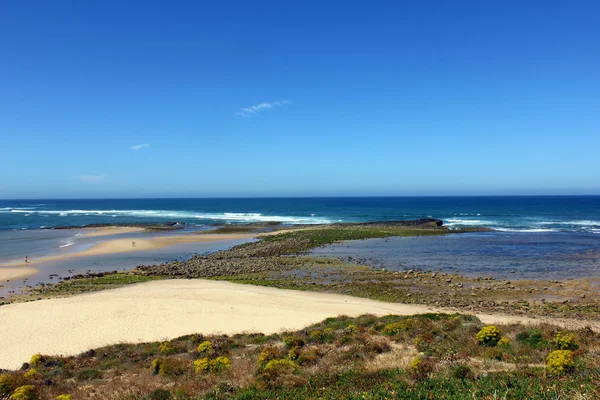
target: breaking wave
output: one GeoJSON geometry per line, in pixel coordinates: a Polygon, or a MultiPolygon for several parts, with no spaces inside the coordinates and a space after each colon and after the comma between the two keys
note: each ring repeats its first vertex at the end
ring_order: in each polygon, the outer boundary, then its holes
{"type": "Polygon", "coordinates": [[[78,209],[68,210],[26,210],[22,208],[13,208],[11,209],[1,209],[0,213],[10,212],[15,213],[26,213],[43,216],[52,215],[57,215],[62,217],[73,216],[93,216],[116,217],[126,217],[147,218],[162,219],[185,220],[198,219],[202,220],[247,223],[258,222],[279,222],[293,224],[318,224],[334,222],[327,218],[312,216],[293,216],[265,215],[261,213],[238,213],[234,212],[214,213],[187,211],[161,210],[85,210],[78,209]]]}

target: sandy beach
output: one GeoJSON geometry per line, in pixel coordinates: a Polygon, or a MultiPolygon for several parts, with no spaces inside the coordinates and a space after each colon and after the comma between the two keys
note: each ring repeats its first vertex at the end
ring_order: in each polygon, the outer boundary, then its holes
{"type": "MultiPolygon", "coordinates": [[[[176,244],[187,243],[198,243],[231,240],[248,239],[255,238],[257,234],[186,234],[184,235],[141,237],[130,237],[126,239],[109,239],[101,242],[86,250],[58,255],[34,258],[27,264],[22,261],[18,261],[0,264],[0,271],[7,267],[22,267],[31,266],[41,262],[63,260],[78,257],[139,251],[156,249],[176,244]]],[[[134,232],[140,228],[102,228],[86,234],[93,237],[111,235],[121,233],[134,232]]],[[[23,269],[20,277],[28,276],[37,272],[36,268],[28,268],[27,270],[23,269]]],[[[0,272],[0,280],[2,280],[4,275],[0,272]]]]}
{"type": "Polygon", "coordinates": [[[24,266],[22,267],[4,267],[0,266],[0,281],[4,281],[14,279],[30,276],[38,272],[38,270],[34,268],[24,266]]]}
{"type": "MultiPolygon", "coordinates": [[[[368,313],[377,315],[396,314],[407,315],[441,310],[425,306],[382,302],[340,295],[295,291],[198,279],[157,281],[67,298],[13,304],[0,307],[0,340],[3,344],[3,350],[0,354],[0,368],[17,369],[35,353],[73,355],[96,347],[124,342],[153,341],[172,338],[191,333],[231,333],[249,331],[268,333],[298,329],[332,316],[343,315],[356,316],[368,313]]],[[[540,319],[494,315],[478,315],[485,323],[540,323],[540,319]]]]}

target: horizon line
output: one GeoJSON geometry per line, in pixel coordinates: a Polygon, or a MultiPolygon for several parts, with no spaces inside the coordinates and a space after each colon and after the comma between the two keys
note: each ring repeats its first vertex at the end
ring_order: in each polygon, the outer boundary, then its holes
{"type": "Polygon", "coordinates": [[[50,197],[46,198],[40,197],[32,198],[0,198],[0,201],[20,201],[43,200],[156,200],[160,199],[165,200],[196,199],[200,200],[207,199],[306,199],[332,199],[355,198],[425,198],[462,197],[600,197],[600,193],[596,194],[505,194],[483,195],[388,195],[359,195],[337,196],[231,196],[183,197],[63,197],[59,198],[50,197]]]}

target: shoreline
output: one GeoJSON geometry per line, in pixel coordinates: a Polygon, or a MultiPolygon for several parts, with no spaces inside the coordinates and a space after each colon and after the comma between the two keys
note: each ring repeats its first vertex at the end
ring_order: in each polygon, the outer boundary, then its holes
{"type": "MultiPolygon", "coordinates": [[[[191,233],[184,235],[170,236],[136,237],[102,240],[88,249],[77,252],[33,258],[27,263],[23,261],[16,261],[0,263],[0,281],[31,276],[41,271],[34,265],[50,261],[59,261],[73,258],[133,252],[158,249],[173,245],[187,243],[202,243],[255,238],[257,234],[206,234],[200,235],[191,233]]],[[[91,232],[84,234],[84,237],[101,237],[127,233],[135,233],[145,230],[141,228],[134,228],[118,227],[116,228],[90,228],[91,232]]]]}
{"type": "MultiPolygon", "coordinates": [[[[168,339],[194,333],[221,333],[230,334],[255,331],[267,334],[287,330],[299,329],[327,318],[342,315],[356,316],[364,314],[385,315],[391,314],[408,315],[436,312],[456,312],[449,309],[413,304],[391,303],[344,295],[281,289],[212,280],[194,279],[190,280],[165,280],[142,283],[115,289],[69,297],[0,306],[0,319],[11,323],[0,325],[0,338],[6,350],[0,354],[0,368],[18,368],[35,353],[51,355],[75,355],[90,349],[117,343],[146,342],[168,339]]],[[[485,323],[516,323],[529,324],[550,323],[570,328],[590,326],[598,332],[600,323],[556,318],[538,318],[469,312],[465,310],[460,313],[475,315],[485,323]]]]}

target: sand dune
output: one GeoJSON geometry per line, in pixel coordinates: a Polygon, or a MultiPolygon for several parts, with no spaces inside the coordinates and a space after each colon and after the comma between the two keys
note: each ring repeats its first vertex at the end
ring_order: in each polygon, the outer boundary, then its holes
{"type": "MultiPolygon", "coordinates": [[[[0,368],[18,369],[34,353],[73,355],[95,347],[124,342],[153,341],[172,338],[191,333],[209,333],[220,332],[229,334],[245,331],[257,331],[269,334],[283,329],[296,330],[329,317],[343,314],[353,316],[369,313],[378,315],[393,314],[410,314],[439,311],[431,307],[390,303],[339,295],[285,290],[209,280],[169,280],[157,281],[73,297],[7,305],[0,307],[0,341],[2,348],[0,355],[0,368]]],[[[485,322],[513,322],[536,323],[541,320],[522,317],[512,317],[497,315],[478,315],[485,322]]]]}

